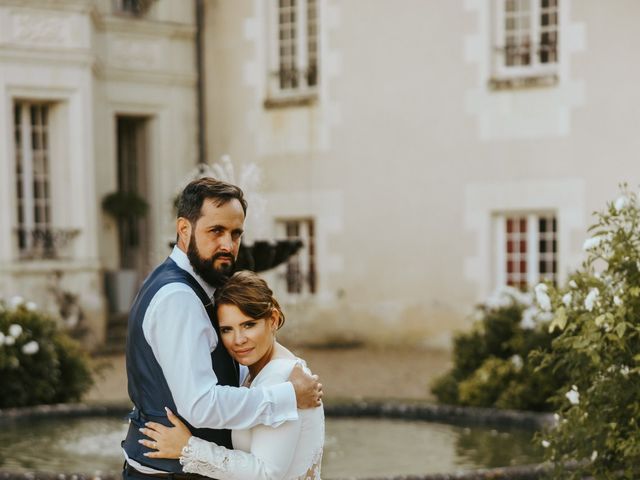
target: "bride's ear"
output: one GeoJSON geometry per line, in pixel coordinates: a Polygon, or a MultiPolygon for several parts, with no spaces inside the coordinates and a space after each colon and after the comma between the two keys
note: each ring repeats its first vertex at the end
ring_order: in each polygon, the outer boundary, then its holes
{"type": "Polygon", "coordinates": [[[277,308],[272,308],[272,312],[270,317],[269,320],[271,330],[275,333],[275,332],[278,328],[279,320],[280,320],[280,316],[279,312],[277,308]]]}

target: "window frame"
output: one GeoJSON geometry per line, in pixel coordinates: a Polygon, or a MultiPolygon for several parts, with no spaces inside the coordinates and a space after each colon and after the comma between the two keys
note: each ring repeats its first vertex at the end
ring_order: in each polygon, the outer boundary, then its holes
{"type": "Polygon", "coordinates": [[[295,254],[291,256],[287,262],[278,270],[279,284],[282,285],[281,290],[288,300],[299,299],[304,299],[314,297],[318,292],[317,247],[317,223],[313,217],[296,217],[294,218],[280,218],[276,219],[276,229],[278,236],[288,239],[298,239],[302,240],[303,244],[302,248],[295,254]],[[290,287],[290,272],[295,263],[296,269],[299,269],[301,278],[301,286],[300,291],[296,291],[290,287]],[[299,233],[294,236],[289,234],[288,229],[290,224],[297,224],[299,233]]]}
{"type": "Polygon", "coordinates": [[[265,107],[296,104],[307,105],[317,100],[321,78],[320,70],[321,4],[321,0],[294,0],[296,14],[295,21],[295,52],[294,56],[295,70],[299,77],[299,85],[292,88],[283,88],[280,84],[281,71],[280,64],[280,7],[279,0],[269,0],[267,4],[268,12],[267,43],[268,47],[267,64],[267,97],[265,101],[265,107]],[[313,2],[315,6],[315,76],[316,80],[314,85],[308,85],[307,73],[310,68],[309,61],[309,33],[308,14],[309,2],[313,2]]]}
{"type": "Polygon", "coordinates": [[[21,258],[28,257],[37,245],[36,238],[50,235],[53,228],[53,208],[51,168],[50,162],[51,156],[51,112],[53,104],[51,102],[16,99],[13,103],[14,156],[15,166],[14,170],[15,180],[16,221],[15,226],[18,237],[18,253],[21,258]],[[33,107],[43,109],[40,113],[46,112],[46,119],[37,125],[41,130],[39,138],[42,143],[39,150],[34,148],[34,122],[32,116],[33,107]],[[37,198],[34,187],[38,176],[42,177],[40,182],[45,190],[43,198],[37,198]],[[37,174],[35,164],[36,153],[43,156],[44,173],[37,174]],[[42,208],[44,217],[38,222],[36,215],[36,208],[42,208]],[[20,110],[19,127],[15,113],[20,110]],[[18,144],[18,128],[20,133],[20,144],[18,144]],[[21,241],[21,232],[25,235],[21,241]]]}
{"type": "Polygon", "coordinates": [[[496,83],[523,80],[536,80],[540,83],[556,83],[561,57],[559,45],[559,39],[562,28],[562,18],[560,4],[562,0],[558,0],[555,7],[556,21],[556,58],[555,62],[541,63],[540,58],[540,49],[541,45],[540,38],[542,26],[541,21],[542,8],[539,0],[528,0],[530,7],[529,39],[531,46],[530,57],[531,61],[529,65],[515,66],[507,66],[506,39],[506,29],[505,25],[507,0],[494,0],[494,8],[493,48],[494,76],[491,82],[496,83]]]}
{"type": "MultiPolygon", "coordinates": [[[[531,288],[543,281],[550,281],[554,284],[558,283],[560,275],[559,270],[560,261],[559,256],[559,245],[558,212],[554,211],[510,211],[500,213],[495,216],[494,227],[495,271],[496,287],[503,287],[509,285],[509,274],[507,267],[508,256],[507,245],[507,220],[511,218],[526,219],[527,228],[526,233],[526,287],[531,288]],[[543,240],[555,242],[555,249],[540,251],[540,242],[541,238],[539,224],[539,220],[544,218],[555,220],[555,230],[546,231],[547,236],[551,233],[551,237],[543,240]],[[555,272],[540,273],[540,261],[555,263],[555,272]]],[[[521,288],[522,286],[515,283],[514,287],[521,288]]]]}

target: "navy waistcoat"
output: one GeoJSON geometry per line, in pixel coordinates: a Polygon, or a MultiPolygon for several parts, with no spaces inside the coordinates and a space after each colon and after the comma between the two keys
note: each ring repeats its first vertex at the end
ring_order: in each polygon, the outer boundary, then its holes
{"type": "MultiPolygon", "coordinates": [[[[153,297],[159,289],[170,283],[182,283],[191,287],[203,303],[219,339],[221,339],[215,315],[215,311],[212,301],[192,275],[179,267],[170,257],[157,267],[144,282],[131,308],[128,321],[128,334],[126,346],[126,363],[129,395],[135,407],[129,416],[131,422],[123,445],[128,457],[145,466],[168,472],[183,472],[178,460],[147,458],[143,454],[151,450],[137,442],[142,438],[146,438],[138,431],[148,420],[170,426],[164,408],[166,406],[179,416],[171,393],[160,366],[144,336],[142,325],[145,313],[153,297]]],[[[239,368],[219,340],[217,346],[211,354],[210,362],[220,385],[238,386],[239,378],[239,368]]],[[[197,429],[186,423],[193,435],[232,449],[230,430],[197,429]]]]}

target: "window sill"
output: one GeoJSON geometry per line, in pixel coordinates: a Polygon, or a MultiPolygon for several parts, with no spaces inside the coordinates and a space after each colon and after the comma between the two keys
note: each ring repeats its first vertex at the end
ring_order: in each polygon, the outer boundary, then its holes
{"type": "Polygon", "coordinates": [[[559,83],[559,78],[557,74],[553,73],[554,74],[534,74],[515,77],[491,77],[488,82],[489,88],[495,91],[537,88],[554,87],[559,83]]]}
{"type": "Polygon", "coordinates": [[[298,107],[306,107],[314,105],[318,101],[317,94],[303,94],[292,96],[267,98],[264,102],[264,108],[268,109],[293,108],[298,107]]]}

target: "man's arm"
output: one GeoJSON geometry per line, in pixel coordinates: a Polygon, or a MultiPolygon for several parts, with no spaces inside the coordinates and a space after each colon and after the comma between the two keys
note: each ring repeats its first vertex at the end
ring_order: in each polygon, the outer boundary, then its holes
{"type": "Polygon", "coordinates": [[[250,428],[259,424],[275,427],[288,420],[297,420],[296,396],[292,383],[288,382],[264,388],[247,389],[217,385],[217,378],[211,366],[210,354],[217,345],[218,339],[202,303],[194,292],[187,286],[180,284],[169,284],[160,289],[151,301],[143,322],[144,335],[161,367],[173,397],[178,413],[194,427],[240,429],[250,428]]]}

